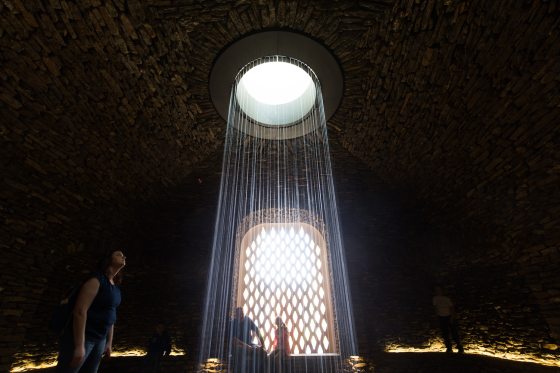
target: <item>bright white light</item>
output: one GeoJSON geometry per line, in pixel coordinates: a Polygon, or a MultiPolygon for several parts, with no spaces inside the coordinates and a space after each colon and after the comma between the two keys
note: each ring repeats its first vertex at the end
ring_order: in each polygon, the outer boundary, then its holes
{"type": "Polygon", "coordinates": [[[278,105],[290,102],[300,97],[308,88],[312,83],[311,77],[302,69],[289,63],[283,62],[271,62],[258,65],[251,69],[242,77],[241,82],[247,89],[247,93],[253,97],[259,102],[270,105],[278,105]]]}
{"type": "Polygon", "coordinates": [[[244,74],[237,85],[236,98],[242,110],[250,117],[260,123],[273,126],[291,124],[307,115],[315,103],[316,93],[315,85],[310,75],[300,67],[286,62],[267,62],[255,66],[244,74]]]}
{"type": "Polygon", "coordinates": [[[324,286],[326,286],[319,264],[323,258],[319,244],[300,224],[291,224],[262,227],[250,241],[246,241],[243,250],[245,254],[244,263],[240,263],[242,269],[248,271],[242,277],[240,293],[240,303],[252,319],[256,321],[265,338],[265,348],[270,351],[275,332],[274,321],[277,316],[281,316],[289,329],[291,354],[321,354],[330,353],[328,332],[327,311],[324,286]],[[249,271],[244,264],[250,263],[249,271]]]}

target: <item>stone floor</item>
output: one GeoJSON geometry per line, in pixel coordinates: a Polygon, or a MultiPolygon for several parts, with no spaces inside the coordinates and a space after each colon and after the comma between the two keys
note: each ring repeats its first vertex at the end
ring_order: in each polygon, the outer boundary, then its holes
{"type": "Polygon", "coordinates": [[[553,372],[560,372],[560,367],[548,367],[532,363],[519,362],[494,358],[478,355],[471,355],[467,354],[461,355],[456,354],[450,355],[443,353],[387,353],[374,358],[374,373],[448,373],[495,373],[502,372],[506,373],[553,372]]]}
{"type": "MultiPolygon", "coordinates": [[[[443,353],[383,353],[370,357],[369,366],[355,371],[366,373],[488,373],[545,373],[560,372],[560,367],[549,367],[530,363],[511,361],[470,354],[460,355],[456,354],[450,355],[443,353]]],[[[135,357],[122,357],[103,361],[99,373],[142,373],[143,358],[135,357]]],[[[180,357],[170,357],[162,366],[161,373],[192,373],[196,371],[193,364],[180,357]]],[[[39,373],[51,373],[56,372],[53,368],[32,371],[39,373]]]]}

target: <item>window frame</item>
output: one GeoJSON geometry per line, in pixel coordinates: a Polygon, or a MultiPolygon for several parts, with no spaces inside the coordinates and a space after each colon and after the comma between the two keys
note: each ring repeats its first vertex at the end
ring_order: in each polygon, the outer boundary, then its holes
{"type": "MultiPolygon", "coordinates": [[[[244,282],[244,278],[250,269],[246,269],[247,255],[247,247],[255,241],[262,230],[264,229],[268,232],[274,227],[278,232],[282,227],[287,231],[293,227],[297,234],[301,228],[313,241],[320,249],[319,259],[321,263],[321,267],[319,271],[323,278],[323,284],[319,283],[319,287],[317,293],[322,286],[324,293],[323,301],[326,309],[324,316],[327,324],[327,329],[323,334],[328,337],[329,345],[327,350],[322,353],[305,353],[303,350],[296,354],[291,353],[294,349],[292,344],[290,347],[290,352],[292,356],[319,356],[338,355],[338,340],[335,325],[334,301],[333,297],[331,275],[331,268],[326,241],[322,234],[313,226],[307,223],[295,221],[296,222],[276,223],[260,223],[253,226],[244,234],[239,244],[238,251],[238,259],[236,267],[236,294],[235,298],[237,306],[243,307],[245,313],[247,313],[247,309],[243,293],[246,289],[250,291],[244,282]]],[[[271,325],[269,330],[264,330],[264,325],[259,325],[259,320],[252,319],[259,328],[265,339],[268,334],[271,338],[274,334],[274,325],[271,325]]],[[[300,319],[292,316],[297,314],[294,307],[290,316],[294,322],[300,319]]],[[[276,315],[268,317],[273,322],[276,315]]],[[[305,339],[305,345],[308,345],[310,339],[305,339]]],[[[298,342],[302,337],[302,333],[298,335],[298,342]]],[[[289,330],[290,335],[293,337],[292,330],[289,330]]],[[[249,316],[257,313],[249,312],[249,316]]],[[[274,293],[276,288],[269,290],[274,293]]],[[[286,323],[287,320],[282,320],[286,323]]]]}

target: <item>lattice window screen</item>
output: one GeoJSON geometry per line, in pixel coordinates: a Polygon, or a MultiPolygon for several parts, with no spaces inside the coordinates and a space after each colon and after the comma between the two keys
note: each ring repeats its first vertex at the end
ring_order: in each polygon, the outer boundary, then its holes
{"type": "Polygon", "coordinates": [[[274,322],[277,316],[281,316],[288,329],[291,354],[302,354],[306,355],[334,353],[336,348],[333,338],[334,336],[328,272],[328,264],[324,239],[314,228],[306,224],[262,224],[250,231],[243,240],[241,248],[237,302],[258,326],[265,340],[265,348],[270,352],[274,339],[275,329],[274,322]]]}

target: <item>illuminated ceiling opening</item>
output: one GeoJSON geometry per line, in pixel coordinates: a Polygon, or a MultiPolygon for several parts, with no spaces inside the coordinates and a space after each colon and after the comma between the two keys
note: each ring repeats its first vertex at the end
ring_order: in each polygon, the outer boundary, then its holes
{"type": "Polygon", "coordinates": [[[307,115],[314,105],[317,93],[311,76],[302,68],[291,63],[285,62],[277,58],[267,62],[250,67],[237,82],[236,97],[243,112],[256,121],[265,125],[275,126],[291,124],[307,115]]]}

